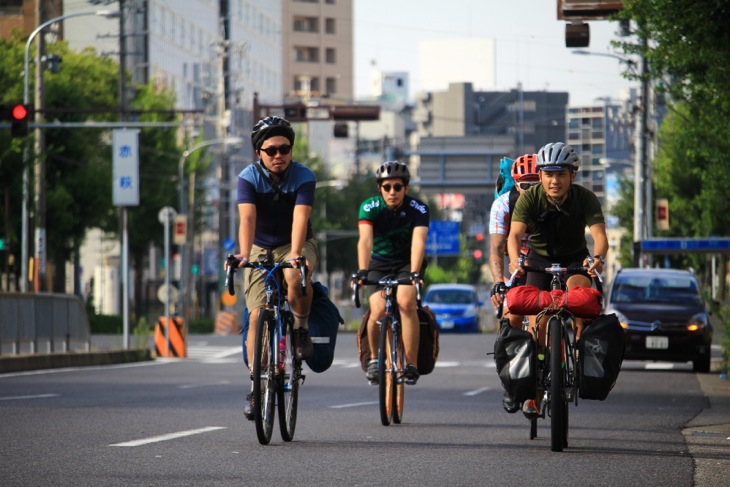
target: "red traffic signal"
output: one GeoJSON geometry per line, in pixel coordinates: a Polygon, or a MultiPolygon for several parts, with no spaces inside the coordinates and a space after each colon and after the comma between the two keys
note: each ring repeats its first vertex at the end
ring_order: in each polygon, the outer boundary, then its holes
{"type": "Polygon", "coordinates": [[[25,105],[21,104],[16,104],[11,106],[10,114],[13,121],[22,121],[27,119],[29,113],[28,109],[25,105]]]}
{"type": "Polygon", "coordinates": [[[9,104],[2,106],[2,120],[10,120],[11,124],[11,137],[23,137],[27,136],[29,132],[28,127],[28,123],[30,112],[29,106],[19,103],[9,104]]]}
{"type": "Polygon", "coordinates": [[[472,255],[474,259],[480,259],[483,257],[483,253],[482,250],[478,249],[474,249],[476,250],[473,250],[472,255]]]}

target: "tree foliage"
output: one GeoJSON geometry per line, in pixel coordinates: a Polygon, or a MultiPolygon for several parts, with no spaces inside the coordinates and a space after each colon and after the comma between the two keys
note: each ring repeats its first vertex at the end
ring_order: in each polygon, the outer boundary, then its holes
{"type": "MultiPolygon", "coordinates": [[[[730,115],[730,31],[726,26],[730,13],[730,2],[714,0],[699,0],[690,4],[668,0],[627,0],[619,16],[631,20],[637,37],[648,41],[644,43],[632,39],[618,44],[627,55],[645,55],[649,63],[648,77],[657,96],[656,101],[660,106],[665,102],[668,113],[658,134],[659,151],[653,162],[654,197],[669,199],[670,230],[654,232],[657,236],[688,237],[726,236],[730,235],[730,201],[727,197],[730,173],[727,169],[730,152],[730,124],[726,123],[730,115]]],[[[690,262],[684,259],[682,265],[703,265],[696,257],[690,262]]],[[[629,206],[626,200],[621,208],[629,206]]]]}

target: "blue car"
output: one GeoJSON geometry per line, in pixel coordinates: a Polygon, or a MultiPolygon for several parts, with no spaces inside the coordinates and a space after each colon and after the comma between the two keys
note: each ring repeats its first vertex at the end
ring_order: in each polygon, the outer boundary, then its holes
{"type": "Polygon", "coordinates": [[[479,300],[475,287],[471,285],[461,284],[435,284],[428,287],[423,300],[423,305],[428,307],[435,313],[437,322],[440,332],[447,333],[480,333],[479,311],[484,302],[479,300]]]}

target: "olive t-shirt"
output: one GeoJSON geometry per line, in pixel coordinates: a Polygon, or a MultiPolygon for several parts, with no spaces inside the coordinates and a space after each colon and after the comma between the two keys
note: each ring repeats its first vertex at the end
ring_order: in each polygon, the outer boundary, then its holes
{"type": "Polygon", "coordinates": [[[586,226],[605,223],[604,217],[599,200],[594,193],[582,186],[572,183],[567,199],[559,208],[549,201],[542,185],[537,185],[522,193],[516,203],[512,216],[512,221],[521,222],[526,224],[531,235],[530,242],[531,251],[543,257],[566,257],[578,254],[586,249],[587,244],[585,236],[586,226]]]}

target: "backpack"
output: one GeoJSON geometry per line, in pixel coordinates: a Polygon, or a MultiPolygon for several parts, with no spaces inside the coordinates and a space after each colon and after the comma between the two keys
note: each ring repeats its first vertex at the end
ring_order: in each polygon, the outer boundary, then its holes
{"type": "Polygon", "coordinates": [[[312,372],[321,373],[328,369],[332,364],[334,357],[337,334],[340,324],[344,324],[344,320],[335,304],[328,298],[328,289],[321,283],[312,281],[313,295],[312,303],[308,320],[308,326],[313,344],[314,352],[313,356],[305,360],[312,372]]]}
{"type": "MultiPolygon", "coordinates": [[[[434,312],[428,307],[420,307],[417,309],[420,325],[418,362],[417,367],[420,375],[428,375],[434,370],[439,352],[439,332],[434,312]]],[[[368,363],[370,359],[370,349],[367,332],[367,325],[370,315],[369,308],[364,314],[356,338],[359,357],[363,371],[367,371],[368,363]]]]}
{"type": "Polygon", "coordinates": [[[505,389],[513,400],[519,403],[535,398],[537,384],[536,361],[535,345],[531,333],[505,324],[501,329],[499,335],[494,344],[494,359],[498,375],[505,389]]]}
{"type": "Polygon", "coordinates": [[[607,315],[602,315],[585,325],[578,342],[578,365],[579,397],[583,399],[604,401],[615,384],[621,368],[625,349],[625,333],[614,313],[607,315]]]}
{"type": "Polygon", "coordinates": [[[514,161],[506,157],[505,157],[500,160],[499,166],[500,164],[499,174],[495,183],[495,188],[494,199],[496,199],[503,194],[515,187],[515,182],[512,176],[511,171],[514,161]]]}

